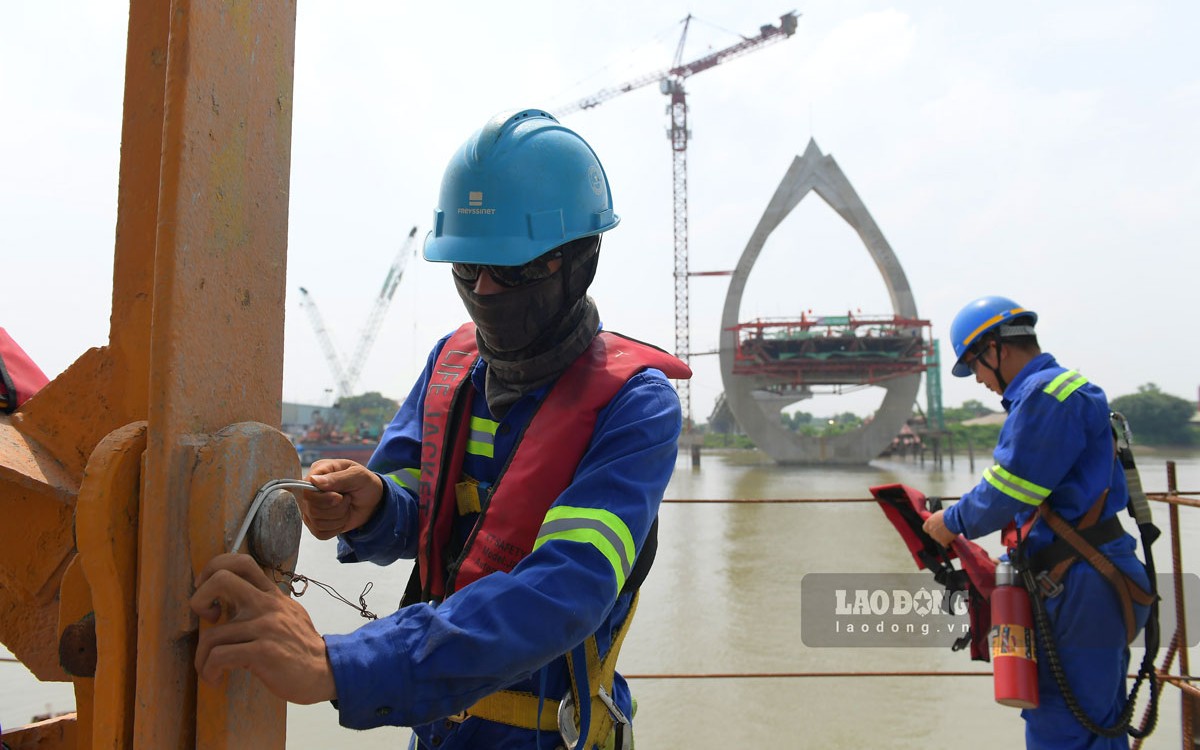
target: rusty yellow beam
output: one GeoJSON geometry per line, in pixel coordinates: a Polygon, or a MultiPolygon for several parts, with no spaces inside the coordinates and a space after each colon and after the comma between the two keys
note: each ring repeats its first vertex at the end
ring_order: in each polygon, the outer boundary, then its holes
{"type": "MultiPolygon", "coordinates": [[[[195,714],[155,707],[196,705],[196,678],[192,663],[197,623],[187,607],[194,577],[189,547],[197,538],[185,533],[194,504],[218,501],[191,482],[202,445],[223,427],[246,420],[279,426],[281,415],[284,309],[295,19],[294,2],[172,2],[167,49],[150,350],[148,440],[143,475],[139,554],[138,639],[135,738],[136,747],[185,750],[196,742],[195,714]]],[[[283,747],[282,712],[271,709],[262,714],[283,747]]],[[[240,707],[251,712],[274,699],[253,694],[240,707]]]]}
{"type": "Polygon", "coordinates": [[[11,417],[0,417],[0,513],[23,520],[20,530],[0,529],[0,638],[40,679],[75,680],[78,716],[5,735],[10,744],[36,741],[38,747],[230,748],[245,746],[283,748],[285,707],[244,674],[198,690],[192,663],[197,624],[186,605],[197,565],[226,546],[258,482],[298,473],[296,452],[279,432],[296,3],[292,2],[131,0],[130,10],[111,327],[108,346],[88,351],[11,417]],[[85,521],[77,543],[72,531],[85,521]]]}
{"type": "Polygon", "coordinates": [[[57,645],[58,591],[64,573],[74,556],[72,528],[74,502],[80,480],[42,446],[19,431],[6,416],[0,415],[0,518],[20,519],[20,523],[0,523],[0,640],[39,679],[61,681],[69,678],[58,663],[57,645]]]}
{"type": "Polygon", "coordinates": [[[42,681],[63,681],[70,678],[59,664],[55,639],[58,589],[76,550],[71,531],[76,496],[91,452],[109,432],[147,417],[150,332],[168,29],[169,3],[135,0],[130,6],[112,307],[109,346],[88,350],[10,418],[0,416],[0,513],[27,519],[20,529],[0,530],[0,639],[42,681]]]}

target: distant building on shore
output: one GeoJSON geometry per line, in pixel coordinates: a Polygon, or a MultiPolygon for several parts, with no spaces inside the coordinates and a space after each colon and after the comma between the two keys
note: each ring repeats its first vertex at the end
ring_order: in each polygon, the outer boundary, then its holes
{"type": "Polygon", "coordinates": [[[323,406],[307,404],[283,402],[282,407],[282,424],[281,428],[283,432],[294,437],[303,435],[314,423],[334,423],[337,409],[332,406],[323,406]]]}

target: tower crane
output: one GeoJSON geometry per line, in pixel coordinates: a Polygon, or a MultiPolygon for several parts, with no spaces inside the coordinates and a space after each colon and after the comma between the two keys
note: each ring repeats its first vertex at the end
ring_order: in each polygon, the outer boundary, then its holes
{"type": "MultiPolygon", "coordinates": [[[[594,94],[557,109],[559,116],[595,107],[615,97],[657,81],[662,94],[670,97],[669,113],[670,125],[667,135],[672,147],[674,243],[675,355],[687,364],[690,359],[689,285],[686,151],[690,133],[687,121],[686,93],[683,83],[688,77],[792,36],[796,32],[798,15],[793,11],[781,15],[779,25],[762,25],[757,36],[747,37],[732,45],[687,63],[681,62],[691,14],[684,19],[683,28],[671,68],[648,74],[598,91],[594,94]]],[[[682,405],[685,430],[690,430],[692,424],[689,380],[676,382],[682,405]]]]}
{"type": "Polygon", "coordinates": [[[361,332],[353,354],[348,365],[344,367],[315,301],[306,288],[300,287],[301,305],[305,308],[336,385],[338,400],[352,395],[366,360],[377,336],[380,326],[405,270],[409,258],[415,254],[415,248],[417,227],[414,226],[396,254],[361,332]]]}

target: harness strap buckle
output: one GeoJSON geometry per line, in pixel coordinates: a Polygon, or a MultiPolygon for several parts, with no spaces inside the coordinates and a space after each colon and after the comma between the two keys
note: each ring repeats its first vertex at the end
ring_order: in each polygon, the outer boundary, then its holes
{"type": "Polygon", "coordinates": [[[578,741],[580,734],[580,729],[576,724],[577,714],[573,695],[569,690],[559,704],[557,715],[560,735],[566,748],[574,748],[578,741]]]}
{"type": "MultiPolygon", "coordinates": [[[[630,721],[615,703],[604,687],[600,685],[597,696],[613,718],[615,725],[605,747],[611,747],[615,750],[632,750],[632,734],[630,721]]],[[[567,748],[575,748],[580,738],[580,730],[577,724],[579,718],[572,693],[568,691],[560,703],[557,716],[560,735],[567,748]]]]}
{"type": "Polygon", "coordinates": [[[612,717],[618,724],[628,726],[630,722],[627,718],[615,703],[603,686],[600,686],[598,690],[598,697],[608,710],[612,717]]]}
{"type": "Polygon", "coordinates": [[[445,717],[445,720],[458,724],[464,723],[469,716],[467,709],[456,714],[445,717]]]}
{"type": "Polygon", "coordinates": [[[1065,588],[1062,583],[1055,580],[1046,570],[1042,570],[1035,575],[1035,579],[1042,597],[1048,599],[1054,598],[1062,593],[1065,588]]]}

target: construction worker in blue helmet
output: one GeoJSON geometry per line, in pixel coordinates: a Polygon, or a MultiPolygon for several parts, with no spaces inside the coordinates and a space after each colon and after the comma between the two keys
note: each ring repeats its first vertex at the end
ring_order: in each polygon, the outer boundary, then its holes
{"type": "MultiPolygon", "coordinates": [[[[1024,710],[1027,748],[1127,748],[1130,734],[1138,738],[1153,728],[1132,718],[1134,698],[1126,689],[1130,643],[1146,624],[1156,597],[1145,564],[1137,557],[1137,540],[1123,529],[1117,514],[1131,504],[1124,466],[1117,460],[1112,415],[1104,392],[1081,373],[1062,367],[1051,354],[1041,351],[1035,331],[1038,314],[1005,297],[987,296],[968,303],[953,320],[950,331],[955,357],[952,373],[959,378],[969,376],[1000,396],[1007,415],[994,454],[995,463],[985,470],[979,483],[951,506],[928,517],[923,529],[947,547],[957,534],[974,539],[1002,529],[1008,555],[1030,592],[1037,636],[1039,707],[1024,710]]],[[[1148,651],[1152,632],[1157,649],[1156,619],[1147,633],[1148,651]]]]}
{"type": "Polygon", "coordinates": [[[657,512],[677,458],[681,403],[670,381],[691,375],[682,361],[652,346],[602,329],[596,303],[586,294],[597,268],[601,236],[618,225],[606,172],[588,142],[544,111],[531,109],[497,115],[466,140],[447,165],[423,257],[445,265],[470,320],[434,344],[422,373],[386,429],[368,467],[344,460],[318,460],[307,477],[321,491],[305,491],[301,503],[303,521],[316,538],[338,538],[338,559],[346,563],[416,560],[400,609],[347,635],[319,635],[297,603],[275,590],[247,555],[219,556],[202,572],[192,606],[204,619],[217,620],[223,601],[256,625],[234,633],[221,624],[203,630],[195,659],[200,674],[211,680],[230,668],[248,668],[281,697],[301,704],[333,700],[342,725],[361,730],[390,724],[414,728],[410,748],[631,748],[635,703],[615,663],[656,549],[657,512]],[[259,633],[275,642],[240,648],[240,660],[221,646],[259,633]]]}

